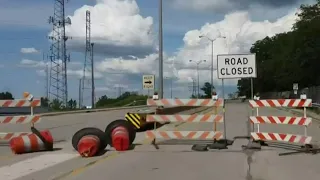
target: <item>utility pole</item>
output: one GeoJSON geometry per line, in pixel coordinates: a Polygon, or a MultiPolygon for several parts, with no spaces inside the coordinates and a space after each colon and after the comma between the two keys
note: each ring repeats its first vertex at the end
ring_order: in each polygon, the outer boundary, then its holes
{"type": "Polygon", "coordinates": [[[195,96],[196,94],[196,90],[197,88],[196,83],[194,78],[192,78],[192,85],[188,85],[190,86],[188,87],[192,89],[192,95],[195,96]]]}
{"type": "Polygon", "coordinates": [[[93,49],[94,43],[91,43],[91,61],[92,59],[91,66],[91,81],[92,79],[91,83],[92,87],[91,85],[92,91],[92,98],[91,96],[92,100],[92,108],[94,108],[95,102],[95,90],[94,75],[94,61],[93,57],[94,57],[93,49]]]}
{"type": "Polygon", "coordinates": [[[48,54],[45,58],[45,54],[43,51],[43,61],[45,64],[45,96],[47,100],[49,97],[49,71],[48,66],[49,68],[48,63],[48,54]]]}
{"type": "Polygon", "coordinates": [[[199,38],[204,38],[208,39],[211,43],[211,91],[210,93],[212,98],[213,88],[214,90],[213,81],[213,67],[214,51],[214,44],[215,40],[218,40],[216,39],[221,38],[225,39],[227,37],[223,36],[218,36],[218,37],[214,39],[212,39],[206,36],[200,35],[199,38]]]}
{"type": "Polygon", "coordinates": [[[197,77],[197,81],[198,85],[197,92],[197,94],[198,92],[197,97],[200,98],[200,93],[199,78],[199,64],[203,62],[206,62],[206,60],[201,60],[197,61],[189,60],[191,62],[195,62],[196,63],[197,77]]]}
{"type": "Polygon", "coordinates": [[[162,0],[159,0],[159,38],[159,71],[159,89],[158,96],[159,94],[159,99],[163,99],[163,37],[162,16],[162,11],[163,5],[162,0]]]}
{"type": "Polygon", "coordinates": [[[67,68],[67,64],[70,60],[70,54],[68,57],[67,54],[66,41],[70,38],[66,36],[65,26],[71,24],[70,18],[65,18],[65,4],[66,0],[55,0],[54,5],[54,15],[49,17],[49,23],[53,25],[52,35],[48,37],[52,42],[50,49],[51,51],[50,59],[51,63],[50,76],[50,84],[49,93],[52,99],[56,99],[60,101],[67,107],[68,105],[68,97],[67,68]]]}
{"type": "Polygon", "coordinates": [[[79,109],[83,108],[82,107],[82,103],[81,105],[82,101],[82,98],[81,100],[82,96],[82,92],[81,94],[82,88],[82,80],[80,77],[79,82],[79,93],[78,91],[79,95],[79,101],[78,99],[79,109]]]}

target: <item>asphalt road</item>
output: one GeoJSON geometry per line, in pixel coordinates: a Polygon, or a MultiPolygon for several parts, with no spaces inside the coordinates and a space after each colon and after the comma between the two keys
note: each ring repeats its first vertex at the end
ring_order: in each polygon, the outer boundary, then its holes
{"type": "MultiPolygon", "coordinates": [[[[144,137],[144,133],[139,133],[136,140],[137,145],[134,150],[121,153],[110,151],[101,156],[87,159],[77,157],[77,153],[73,151],[69,141],[57,143],[57,147],[61,147],[64,149],[51,152],[28,154],[12,157],[3,155],[0,159],[0,170],[1,180],[10,180],[14,179],[23,180],[55,180],[65,179],[84,180],[91,179],[98,180],[151,179],[155,180],[172,179],[182,179],[186,180],[203,179],[231,180],[235,179],[240,180],[299,180],[307,178],[310,180],[318,180],[320,175],[319,167],[320,165],[320,159],[319,155],[299,154],[284,156],[278,156],[278,153],[294,151],[281,148],[271,147],[262,147],[262,151],[242,150],[241,146],[247,144],[248,140],[238,140],[226,150],[212,150],[205,152],[197,152],[191,151],[191,145],[159,145],[160,149],[156,150],[144,137]]],[[[79,129],[82,127],[92,125],[103,129],[109,121],[104,119],[108,116],[110,120],[123,116],[124,111],[120,112],[108,112],[92,114],[87,114],[83,117],[78,115],[74,116],[73,122],[82,122],[82,124],[76,124],[65,126],[60,121],[65,121],[65,118],[70,120],[73,115],[65,115],[64,118],[53,120],[60,128],[52,129],[53,133],[62,139],[74,133],[68,131],[79,129]]],[[[231,139],[235,136],[247,135],[247,117],[251,112],[246,103],[229,103],[226,108],[226,116],[227,138],[231,139]]],[[[260,131],[295,133],[303,134],[303,129],[296,126],[276,125],[261,125],[260,131]]],[[[212,130],[212,124],[204,123],[186,123],[176,127],[170,125],[162,127],[166,129],[191,130],[212,130]]],[[[287,112],[271,108],[269,109],[263,109],[259,111],[260,115],[291,115],[287,112]]],[[[320,140],[320,134],[319,123],[314,121],[309,131],[309,135],[312,135],[316,141],[320,140]]],[[[292,146],[285,146],[290,149],[297,148],[292,146]]],[[[220,125],[218,130],[222,130],[220,125]]]]}

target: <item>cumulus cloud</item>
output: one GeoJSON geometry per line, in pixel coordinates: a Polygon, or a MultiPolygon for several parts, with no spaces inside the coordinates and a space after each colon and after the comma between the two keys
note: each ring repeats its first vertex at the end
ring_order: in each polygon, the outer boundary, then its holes
{"type": "Polygon", "coordinates": [[[309,1],[311,0],[188,0],[188,3],[185,2],[185,0],[173,0],[173,4],[175,8],[190,10],[199,11],[209,11],[217,13],[223,13],[237,11],[242,10],[246,10],[258,8],[262,10],[266,8],[271,10],[272,9],[276,9],[295,5],[299,3],[311,2],[309,1]]]}
{"type": "Polygon", "coordinates": [[[39,50],[36,49],[32,47],[30,48],[21,48],[20,52],[24,54],[32,54],[39,53],[39,50]]]}
{"type": "Polygon", "coordinates": [[[66,31],[67,35],[72,37],[72,39],[68,40],[68,46],[75,51],[84,52],[85,47],[86,23],[86,11],[89,10],[91,14],[91,40],[95,43],[94,48],[95,53],[98,53],[109,56],[126,56],[130,55],[137,56],[143,56],[152,53],[155,49],[154,36],[152,28],[153,26],[153,17],[141,17],[139,8],[135,0],[97,0],[97,4],[93,6],[86,5],[76,10],[72,16],[70,17],[72,24],[66,27],[66,31]]]}
{"type": "MultiPolygon", "coordinates": [[[[46,74],[46,69],[48,68],[49,72],[51,67],[51,62],[39,61],[27,59],[22,59],[18,65],[18,67],[29,68],[33,68],[39,76],[45,76],[46,74]]],[[[79,62],[69,62],[68,65],[67,75],[71,76],[72,77],[79,78],[83,77],[83,70],[82,68],[83,64],[79,62]]],[[[102,74],[99,72],[95,72],[95,78],[98,79],[103,78],[103,74],[102,74]]],[[[89,71],[87,74],[86,72],[86,77],[91,77],[91,75],[89,71]]],[[[59,64],[62,65],[62,60],[58,61],[59,64]]]]}
{"type": "MultiPolygon", "coordinates": [[[[208,23],[204,25],[199,29],[191,30],[186,33],[183,39],[184,44],[175,54],[174,56],[165,56],[164,75],[167,76],[176,78],[178,83],[185,83],[195,81],[197,80],[196,61],[203,60],[207,60],[199,64],[199,74],[201,82],[210,81],[211,51],[211,42],[204,38],[199,38],[200,34],[206,36],[212,39],[222,36],[226,36],[226,39],[218,38],[214,43],[214,59],[213,68],[216,69],[216,54],[231,54],[248,53],[250,48],[254,42],[267,36],[272,36],[278,33],[286,32],[291,30],[292,25],[296,20],[295,10],[286,15],[276,20],[275,22],[265,21],[258,22],[251,20],[248,12],[242,11],[225,15],[224,19],[218,22],[211,24],[208,23]]],[[[150,73],[157,74],[158,61],[157,54],[151,54],[143,58],[139,58],[127,60],[120,58],[107,59],[99,64],[97,70],[102,71],[118,71],[132,73],[150,73]]],[[[214,84],[220,84],[221,81],[217,80],[217,72],[214,70],[213,75],[215,80],[214,84]]],[[[225,81],[228,84],[235,85],[237,79],[225,81]]]]}

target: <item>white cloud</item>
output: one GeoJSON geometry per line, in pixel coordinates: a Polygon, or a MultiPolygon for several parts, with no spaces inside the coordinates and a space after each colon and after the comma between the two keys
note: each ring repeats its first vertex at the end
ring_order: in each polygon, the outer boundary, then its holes
{"type": "Polygon", "coordinates": [[[39,50],[36,49],[32,47],[33,48],[21,48],[20,52],[24,54],[32,54],[39,53],[39,50]]]}
{"type": "Polygon", "coordinates": [[[29,68],[42,68],[46,67],[46,65],[47,63],[43,61],[38,61],[27,59],[22,59],[19,64],[19,66],[29,68]]]}
{"type": "Polygon", "coordinates": [[[185,0],[172,0],[172,6],[177,9],[181,9],[194,11],[202,13],[203,12],[214,12],[215,14],[224,13],[231,13],[237,11],[249,11],[251,15],[255,16],[266,17],[265,15],[268,15],[268,17],[274,17],[275,14],[272,14],[268,12],[276,13],[282,15],[281,11],[286,11],[288,8],[296,6],[301,3],[314,3],[314,0],[253,0],[255,1],[249,0],[188,0],[188,3],[185,2],[185,0]]]}
{"type": "MultiPolygon", "coordinates": [[[[199,71],[200,81],[201,85],[205,81],[210,81],[211,51],[211,42],[204,38],[200,39],[199,36],[204,35],[211,38],[219,37],[219,35],[226,36],[226,39],[217,39],[214,43],[214,60],[213,67],[216,68],[216,54],[233,54],[248,53],[250,48],[254,42],[267,36],[272,36],[279,33],[290,31],[293,23],[294,23],[296,18],[295,13],[297,11],[292,11],[285,16],[278,19],[274,22],[270,22],[266,20],[260,22],[252,21],[248,13],[249,12],[237,12],[226,15],[223,20],[212,24],[207,23],[199,29],[191,30],[186,33],[183,39],[184,44],[172,57],[165,56],[164,75],[170,77],[177,76],[177,83],[184,83],[192,81],[192,78],[197,80],[197,72],[195,63],[190,63],[189,60],[197,61],[205,59],[208,62],[204,62],[199,65],[199,71]]],[[[141,58],[132,59],[114,58],[112,59],[108,58],[98,64],[97,70],[104,72],[111,71],[118,71],[130,73],[150,73],[157,74],[158,64],[158,54],[152,54],[141,58]]],[[[217,80],[217,72],[213,71],[214,85],[221,84],[221,81],[217,80]]],[[[225,81],[226,84],[233,85],[237,82],[237,79],[225,81]]]]}
{"type": "MultiPolygon", "coordinates": [[[[27,59],[22,59],[18,65],[20,67],[28,68],[32,68],[36,69],[36,73],[40,76],[45,76],[46,74],[46,70],[47,66],[49,71],[50,71],[51,63],[52,62],[38,61],[27,59]]],[[[76,78],[82,78],[83,76],[83,70],[82,68],[83,64],[79,62],[69,62],[68,65],[67,75],[69,75],[69,77],[76,78]]],[[[95,70],[95,79],[100,79],[104,77],[102,73],[98,71],[96,72],[95,70]]],[[[91,71],[87,71],[86,76],[84,76],[88,78],[91,77],[91,71]]],[[[59,64],[62,64],[62,60],[58,61],[59,64]]]]}
{"type": "Polygon", "coordinates": [[[93,6],[88,6],[86,5],[76,10],[72,16],[70,16],[72,24],[65,29],[68,36],[72,36],[72,39],[68,40],[69,46],[74,50],[83,52],[85,48],[86,22],[86,11],[89,10],[91,14],[91,40],[95,43],[94,50],[95,52],[111,56],[126,56],[130,55],[139,56],[154,52],[154,35],[152,30],[153,24],[153,17],[141,17],[139,8],[135,0],[97,0],[97,4],[93,6]]]}

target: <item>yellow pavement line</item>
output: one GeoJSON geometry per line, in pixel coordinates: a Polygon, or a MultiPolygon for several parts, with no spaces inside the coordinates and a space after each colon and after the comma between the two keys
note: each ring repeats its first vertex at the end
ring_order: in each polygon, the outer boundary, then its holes
{"type": "MultiPolygon", "coordinates": [[[[82,173],[90,167],[91,167],[98,164],[106,161],[107,160],[117,157],[121,154],[123,154],[124,153],[115,152],[102,158],[91,162],[86,164],[86,165],[80,167],[72,170],[57,177],[51,180],[61,180],[78,175],[82,173]]],[[[142,140],[141,145],[151,144],[152,139],[151,141],[149,138],[145,138],[147,139],[142,140]]],[[[174,128],[176,129],[180,128],[180,127],[184,124],[179,124],[179,125],[174,128]]],[[[208,109],[200,111],[194,112],[196,113],[203,112],[201,111],[205,111],[208,109]]]]}
{"type": "MultiPolygon", "coordinates": [[[[74,176],[78,175],[82,173],[90,167],[93,167],[91,166],[96,165],[110,159],[117,157],[121,154],[123,154],[124,153],[114,152],[104,157],[94,161],[90,162],[85,165],[78,168],[72,170],[57,177],[52,179],[53,180],[61,180],[74,176]]],[[[143,145],[145,145],[151,142],[149,138],[145,139],[140,143],[143,145]]]]}
{"type": "MultiPolygon", "coordinates": [[[[105,161],[116,157],[124,153],[115,152],[102,158],[91,162],[85,165],[78,168],[72,170],[53,179],[51,180],[61,180],[78,175],[82,173],[90,167],[91,167],[105,161]]],[[[151,144],[152,139],[151,141],[149,138],[145,138],[147,139],[142,140],[141,145],[144,145],[151,144]]],[[[178,124],[180,125],[175,126],[175,129],[177,129],[181,128],[184,124],[184,123],[182,124],[178,124]]],[[[194,112],[197,113],[202,112],[200,111],[198,112],[194,112]]],[[[205,109],[204,111],[206,111],[205,109]]]]}

